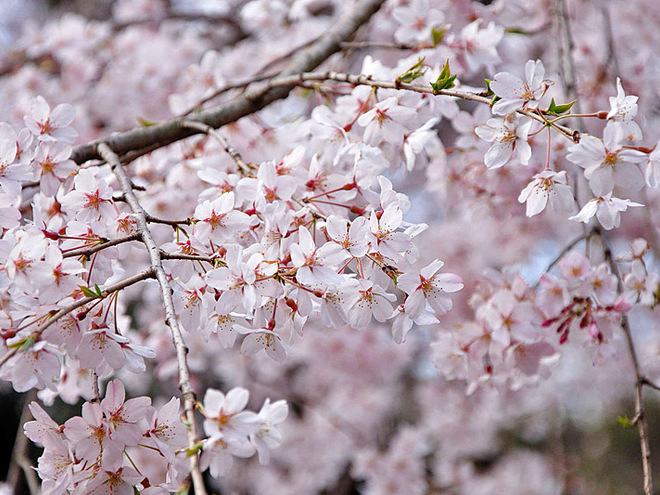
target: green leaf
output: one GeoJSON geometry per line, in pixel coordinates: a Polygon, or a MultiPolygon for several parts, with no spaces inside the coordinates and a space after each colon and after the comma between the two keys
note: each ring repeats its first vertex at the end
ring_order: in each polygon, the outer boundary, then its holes
{"type": "Polygon", "coordinates": [[[430,83],[435,93],[445,89],[449,89],[454,87],[454,80],[456,79],[456,75],[451,75],[449,63],[449,60],[447,60],[443,67],[442,71],[438,77],[435,82],[430,83]]]}
{"type": "Polygon", "coordinates": [[[92,290],[91,288],[84,286],[79,286],[80,289],[84,296],[94,298],[98,298],[102,299],[104,297],[103,296],[98,285],[94,285],[96,290],[92,290]]]}
{"type": "Polygon", "coordinates": [[[396,78],[396,83],[409,83],[422,76],[428,68],[422,65],[425,59],[424,57],[418,60],[418,62],[401,74],[396,78]]]}
{"type": "Polygon", "coordinates": [[[618,415],[617,420],[620,425],[625,428],[633,428],[634,424],[630,421],[630,419],[624,416],[619,416],[618,415]]]}
{"type": "Polygon", "coordinates": [[[545,113],[551,115],[558,116],[569,111],[576,101],[576,99],[569,103],[557,105],[553,98],[548,108],[545,113]]]}
{"type": "Polygon", "coordinates": [[[34,343],[36,342],[36,338],[32,335],[18,341],[14,343],[7,346],[9,348],[18,348],[22,351],[26,351],[33,347],[34,343]]]}
{"type": "Polygon", "coordinates": [[[186,448],[186,455],[189,457],[196,455],[197,453],[201,451],[203,446],[201,442],[199,443],[198,443],[194,446],[190,448],[186,448]]]}
{"type": "Polygon", "coordinates": [[[441,43],[446,33],[446,29],[443,25],[443,27],[438,29],[436,28],[432,28],[431,35],[432,33],[432,46],[434,47],[441,43]]]}
{"type": "Polygon", "coordinates": [[[490,96],[494,94],[494,93],[490,87],[491,80],[489,79],[485,79],[486,87],[486,91],[485,96],[490,96]]]}
{"type": "Polygon", "coordinates": [[[158,124],[158,122],[154,121],[149,121],[141,117],[137,117],[138,122],[144,127],[150,127],[158,124]]]}

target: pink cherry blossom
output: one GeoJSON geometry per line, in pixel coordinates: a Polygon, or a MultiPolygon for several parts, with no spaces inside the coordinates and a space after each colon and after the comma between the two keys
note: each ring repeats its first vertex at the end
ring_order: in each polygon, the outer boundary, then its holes
{"type": "Polygon", "coordinates": [[[380,286],[364,279],[353,281],[357,289],[345,298],[344,306],[346,314],[351,325],[357,328],[364,328],[371,320],[372,316],[378,321],[383,322],[390,318],[393,312],[393,308],[391,304],[396,298],[394,295],[387,292],[380,286]]]}
{"type": "Polygon", "coordinates": [[[497,51],[497,46],[502,39],[505,30],[491,21],[485,28],[481,28],[482,19],[477,19],[464,27],[460,33],[460,45],[462,49],[462,54],[470,71],[475,71],[485,65],[492,65],[501,61],[497,51]]]}
{"type": "Polygon", "coordinates": [[[75,116],[75,112],[72,106],[67,104],[62,104],[57,106],[51,111],[50,107],[43,97],[37,96],[32,102],[30,115],[25,117],[24,121],[27,128],[42,141],[57,141],[63,143],[72,143],[79,134],[72,128],[68,127],[73,121],[75,116]]]}
{"type": "Polygon", "coordinates": [[[334,267],[340,263],[345,257],[345,253],[340,245],[335,243],[325,244],[318,249],[312,236],[307,229],[301,227],[299,231],[299,243],[291,246],[290,250],[292,263],[297,268],[296,277],[299,282],[311,287],[339,284],[341,278],[334,267]]]}
{"type": "Polygon", "coordinates": [[[408,294],[405,303],[405,310],[413,320],[422,314],[427,304],[435,313],[440,315],[444,314],[452,308],[452,300],[447,294],[459,291],[463,288],[462,280],[459,276],[449,273],[438,273],[444,264],[441,260],[436,260],[421,270],[417,276],[412,272],[405,273],[398,277],[397,286],[408,294]]]}
{"type": "Polygon", "coordinates": [[[428,0],[413,0],[410,5],[402,7],[398,7],[393,10],[393,16],[400,24],[395,33],[395,38],[402,43],[411,43],[430,42],[432,38],[431,33],[431,29],[441,27],[446,19],[443,12],[431,7],[428,0]]]}
{"type": "Polygon", "coordinates": [[[41,192],[47,196],[54,196],[58,188],[62,181],[70,176],[76,169],[76,164],[68,158],[71,154],[71,148],[67,145],[60,142],[42,142],[37,148],[34,159],[35,169],[40,176],[40,184],[41,192]]]}
{"type": "Polygon", "coordinates": [[[620,78],[617,77],[617,97],[609,97],[610,109],[607,115],[608,125],[612,123],[622,127],[622,133],[625,139],[630,141],[642,139],[642,131],[638,124],[632,120],[636,117],[638,110],[637,102],[639,97],[630,95],[626,96],[620,78]]]}
{"type": "Polygon", "coordinates": [[[255,447],[259,456],[259,463],[268,465],[270,457],[270,450],[279,447],[282,442],[282,435],[277,426],[285,421],[288,415],[288,404],[282,399],[271,404],[270,399],[266,399],[258,414],[259,423],[259,427],[258,431],[250,435],[250,441],[255,447]]]}
{"type": "Polygon", "coordinates": [[[414,121],[416,114],[414,109],[400,105],[398,97],[392,96],[376,104],[372,109],[360,116],[357,122],[359,125],[365,127],[364,134],[364,141],[373,146],[377,145],[384,141],[394,144],[399,144],[403,142],[404,135],[409,130],[408,125],[414,121]]]}

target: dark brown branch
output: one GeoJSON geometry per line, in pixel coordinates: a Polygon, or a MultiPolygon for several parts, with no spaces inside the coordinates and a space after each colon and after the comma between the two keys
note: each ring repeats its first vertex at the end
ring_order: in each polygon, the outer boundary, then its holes
{"type": "MultiPolygon", "coordinates": [[[[164,146],[198,133],[201,131],[180,126],[183,119],[178,118],[154,126],[139,128],[120,133],[74,148],[71,158],[78,164],[99,158],[97,146],[104,141],[118,156],[130,152],[138,152],[156,146],[164,146]]],[[[350,39],[361,26],[365,24],[384,2],[384,0],[363,0],[350,12],[344,16],[315,43],[296,54],[286,68],[279,75],[286,76],[312,70],[341,49],[340,43],[350,39]]],[[[272,88],[262,84],[215,109],[204,111],[194,117],[194,120],[201,122],[214,128],[218,128],[260,110],[272,102],[286,97],[295,85],[272,88]]]]}
{"type": "MultiPolygon", "coordinates": [[[[22,428],[18,428],[12,452],[11,462],[8,470],[7,479],[8,486],[15,490],[19,490],[27,485],[30,495],[36,495],[40,493],[40,488],[37,473],[34,469],[29,458],[29,453],[30,443],[22,428]],[[25,484],[21,483],[21,472],[25,480],[25,484]]],[[[36,399],[36,389],[31,389],[24,397],[24,401],[19,424],[24,425],[33,418],[27,405],[36,399]]]]}

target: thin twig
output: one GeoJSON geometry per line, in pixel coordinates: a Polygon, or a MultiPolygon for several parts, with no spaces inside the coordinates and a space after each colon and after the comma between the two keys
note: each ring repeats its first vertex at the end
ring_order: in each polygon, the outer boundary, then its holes
{"type": "Polygon", "coordinates": [[[149,214],[145,214],[145,218],[148,223],[155,223],[174,226],[185,225],[189,225],[194,221],[190,218],[183,220],[170,220],[158,218],[153,216],[149,214]]]}
{"type": "MultiPolygon", "coordinates": [[[[61,309],[55,313],[47,320],[37,327],[31,334],[33,337],[38,338],[39,335],[58,320],[75,310],[91,302],[99,300],[99,297],[83,297],[66,307],[61,309]]],[[[151,268],[140,273],[127,278],[107,287],[101,291],[101,298],[105,298],[115,292],[123,289],[138,282],[154,277],[154,272],[151,268]]],[[[5,355],[0,358],[0,368],[18,352],[21,348],[15,347],[8,351],[5,355]]]]}
{"type": "Polygon", "coordinates": [[[168,277],[163,268],[159,248],[150,231],[145,212],[131,188],[131,182],[117,155],[107,143],[99,143],[97,152],[111,167],[120,185],[128,204],[136,218],[137,228],[148,251],[150,259],[150,263],[161,290],[161,295],[166,315],[166,322],[170,329],[176,353],[179,376],[179,388],[183,396],[184,407],[187,423],[190,471],[196,495],[207,495],[202,474],[199,465],[199,459],[196,448],[199,441],[195,417],[196,395],[191,383],[190,372],[187,362],[188,349],[183,338],[183,334],[177,318],[168,277]]]}
{"type": "Polygon", "coordinates": [[[161,250],[161,259],[172,260],[181,260],[198,261],[207,262],[213,264],[220,259],[207,256],[187,254],[181,253],[169,253],[161,250]]]}
{"type": "Polygon", "coordinates": [[[139,234],[132,234],[125,237],[109,240],[101,240],[98,244],[88,247],[79,248],[64,252],[62,253],[63,258],[83,256],[89,257],[90,255],[107,248],[140,239],[139,234]]]}
{"type": "Polygon", "coordinates": [[[92,386],[92,398],[90,402],[95,403],[93,402],[100,403],[101,400],[99,385],[99,377],[95,370],[91,370],[92,386]]]}
{"type": "Polygon", "coordinates": [[[359,49],[376,48],[380,49],[403,50],[418,50],[432,47],[423,44],[421,45],[415,45],[399,43],[392,43],[368,41],[355,41],[353,42],[342,42],[341,45],[343,49],[359,49]]]}
{"type": "MultiPolygon", "coordinates": [[[[640,443],[642,458],[643,480],[643,487],[645,495],[653,495],[653,486],[651,456],[647,419],[645,413],[645,405],[643,395],[643,387],[650,384],[641,371],[639,360],[632,336],[629,320],[627,314],[621,314],[621,326],[633,367],[635,375],[635,390],[634,395],[635,419],[633,423],[637,427],[640,439],[640,443]]],[[[605,233],[599,228],[594,229],[602,241],[605,258],[612,272],[616,277],[619,291],[623,292],[624,288],[620,271],[618,266],[614,258],[605,233]]]]}
{"type": "Polygon", "coordinates": [[[208,96],[201,99],[192,107],[180,114],[181,117],[186,117],[201,109],[205,104],[227,92],[236,89],[244,89],[249,85],[275,77],[278,73],[270,73],[268,74],[261,74],[241,82],[228,84],[218,89],[208,96]]]}
{"type": "Polygon", "coordinates": [[[574,106],[576,113],[582,114],[580,101],[577,98],[577,85],[575,64],[572,58],[572,54],[574,47],[574,42],[572,37],[568,15],[566,9],[565,0],[556,0],[553,10],[554,23],[556,27],[558,44],[557,45],[558,49],[559,69],[560,80],[566,97],[572,100],[576,100],[574,106]]]}
{"type": "Polygon", "coordinates": [[[203,123],[189,120],[186,120],[181,123],[181,127],[194,129],[198,130],[209,135],[218,141],[223,148],[225,152],[227,152],[237,165],[243,175],[248,175],[251,171],[251,167],[242,158],[239,152],[234,149],[223,135],[212,127],[203,123]]]}

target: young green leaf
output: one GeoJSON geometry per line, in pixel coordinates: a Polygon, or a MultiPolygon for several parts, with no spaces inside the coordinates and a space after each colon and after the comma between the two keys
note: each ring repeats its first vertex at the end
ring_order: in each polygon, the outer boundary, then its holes
{"type": "Polygon", "coordinates": [[[434,47],[441,43],[446,33],[446,29],[447,28],[444,27],[440,28],[432,28],[431,35],[432,33],[432,46],[434,47]]]}
{"type": "Polygon", "coordinates": [[[417,63],[398,76],[395,80],[397,84],[402,83],[409,83],[422,76],[426,71],[427,67],[423,66],[424,58],[420,58],[417,63]]]}
{"type": "Polygon", "coordinates": [[[94,288],[99,290],[92,290],[91,288],[83,286],[79,286],[80,289],[84,296],[94,298],[103,298],[102,294],[101,294],[100,290],[96,284],[94,288]]]}
{"type": "Polygon", "coordinates": [[[569,103],[557,105],[553,98],[548,108],[545,113],[551,115],[558,116],[569,111],[576,101],[576,99],[569,103]]]}
{"type": "Polygon", "coordinates": [[[449,89],[454,87],[454,80],[456,79],[456,75],[451,75],[449,63],[449,60],[447,60],[443,67],[442,71],[438,77],[435,82],[430,83],[433,89],[436,93],[444,89],[449,89]]]}

